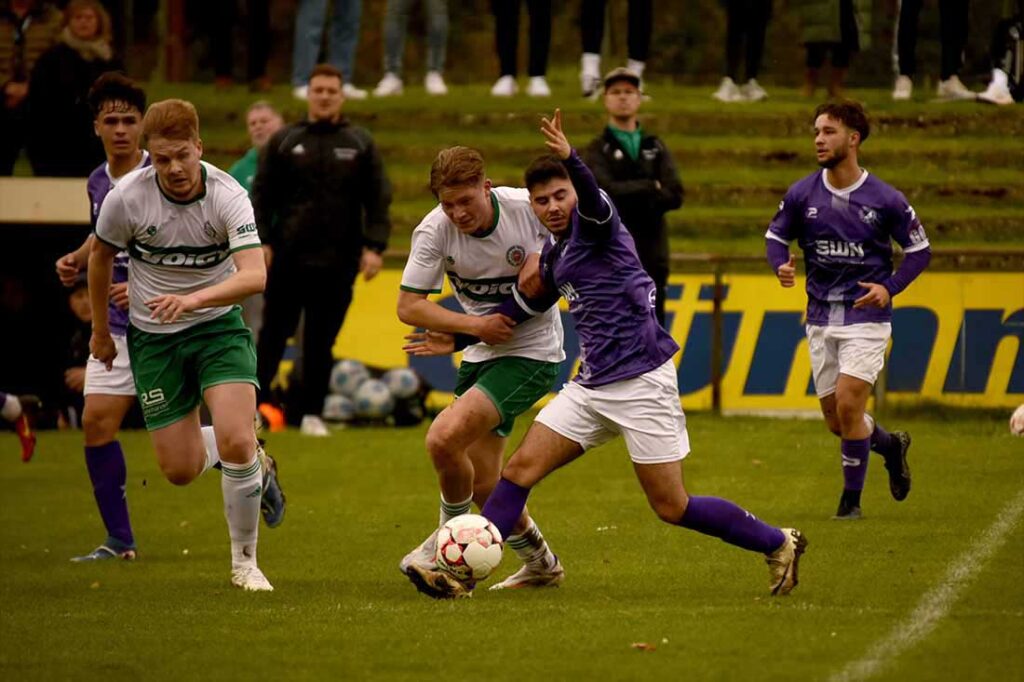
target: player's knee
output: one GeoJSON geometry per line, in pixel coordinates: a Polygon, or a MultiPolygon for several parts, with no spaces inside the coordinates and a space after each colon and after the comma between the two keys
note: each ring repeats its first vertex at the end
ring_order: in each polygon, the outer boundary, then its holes
{"type": "Polygon", "coordinates": [[[864,407],[856,401],[850,400],[841,400],[837,402],[838,425],[841,431],[847,430],[851,427],[860,425],[863,421],[864,407]]]}
{"type": "Polygon", "coordinates": [[[452,462],[459,454],[458,450],[451,445],[451,441],[450,434],[444,429],[437,429],[431,428],[428,432],[425,443],[428,452],[436,468],[443,468],[452,462]]]}
{"type": "Polygon", "coordinates": [[[217,444],[221,459],[225,461],[243,463],[250,461],[255,449],[255,442],[252,432],[247,432],[243,431],[236,433],[228,433],[222,436],[218,435],[217,444]]]}
{"type": "Polygon", "coordinates": [[[163,474],[167,481],[176,486],[184,486],[192,482],[197,477],[197,472],[183,463],[168,463],[166,464],[161,464],[161,469],[163,474]]]}
{"type": "Polygon", "coordinates": [[[826,419],[826,424],[829,431],[836,436],[842,436],[842,431],[840,423],[838,417],[832,416],[826,419]]]}
{"type": "Polygon", "coordinates": [[[686,506],[686,499],[685,498],[678,498],[654,499],[650,500],[650,506],[659,519],[669,524],[677,524],[685,512],[686,506]]]}
{"type": "Polygon", "coordinates": [[[86,410],[83,415],[82,426],[85,446],[97,446],[113,441],[117,434],[117,420],[110,416],[94,410],[86,410]]]}

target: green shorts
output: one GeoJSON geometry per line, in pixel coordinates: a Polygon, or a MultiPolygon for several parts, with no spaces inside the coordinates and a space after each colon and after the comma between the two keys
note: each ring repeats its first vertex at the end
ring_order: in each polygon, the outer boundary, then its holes
{"type": "Polygon", "coordinates": [[[502,421],[494,431],[500,436],[507,436],[511,433],[516,417],[529,409],[542,397],[551,391],[560,369],[560,363],[547,362],[518,357],[503,357],[477,363],[463,361],[458,369],[457,382],[454,393],[458,397],[473,387],[480,390],[490,399],[497,409],[502,421]]]}
{"type": "Polygon", "coordinates": [[[213,386],[230,383],[247,383],[258,387],[255,346],[250,331],[243,322],[240,308],[236,307],[230,313],[177,332],[166,334],[149,333],[129,326],[127,339],[136,389],[147,427],[151,431],[165,427],[184,418],[199,405],[204,391],[213,386]]]}

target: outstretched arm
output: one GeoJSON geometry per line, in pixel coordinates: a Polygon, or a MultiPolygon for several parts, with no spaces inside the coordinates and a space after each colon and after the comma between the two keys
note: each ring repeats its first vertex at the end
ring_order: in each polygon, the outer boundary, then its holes
{"type": "Polygon", "coordinates": [[[570,177],[577,195],[577,211],[581,218],[593,223],[605,224],[611,216],[611,207],[601,192],[594,176],[570,144],[562,129],[561,109],[556,109],[552,119],[542,118],[541,130],[546,139],[545,146],[561,159],[570,177]]]}

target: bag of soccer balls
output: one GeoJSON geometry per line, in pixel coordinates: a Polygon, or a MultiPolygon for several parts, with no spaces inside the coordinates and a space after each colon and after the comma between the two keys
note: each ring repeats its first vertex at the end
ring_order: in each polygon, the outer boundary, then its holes
{"type": "Polygon", "coordinates": [[[419,424],[426,415],[425,400],[430,388],[417,372],[407,367],[386,370],[367,367],[356,360],[344,359],[337,362],[332,369],[329,382],[330,393],[325,399],[322,416],[326,422],[365,423],[385,423],[398,426],[409,426],[419,424]]]}

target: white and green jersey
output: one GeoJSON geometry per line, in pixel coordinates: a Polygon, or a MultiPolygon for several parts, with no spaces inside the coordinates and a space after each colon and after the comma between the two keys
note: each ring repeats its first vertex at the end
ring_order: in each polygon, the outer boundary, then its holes
{"type": "MultiPolygon", "coordinates": [[[[468,235],[459,231],[438,206],[426,216],[413,232],[411,250],[400,284],[403,290],[421,293],[440,293],[446,274],[456,298],[466,313],[472,315],[485,315],[510,296],[526,255],[540,251],[549,233],[539,222],[531,209],[528,190],[515,188],[497,187],[490,190],[496,218],[489,231],[479,236],[468,235]]],[[[517,326],[512,339],[503,344],[492,346],[480,343],[466,348],[463,359],[469,362],[481,362],[495,358],[513,356],[548,362],[561,362],[565,357],[562,344],[563,330],[557,305],[547,311],[517,326]]]]}
{"type": "Polygon", "coordinates": [[[96,226],[96,237],[113,248],[127,251],[129,255],[129,318],[132,325],[141,330],[153,333],[173,333],[228,313],[233,306],[210,307],[185,313],[174,323],[164,324],[151,319],[145,302],[163,294],[185,295],[221,282],[237,272],[230,254],[236,251],[260,246],[252,206],[245,190],[232,176],[202,161],[203,192],[191,201],[180,202],[164,194],[158,183],[155,168],[149,167],[134,171],[123,177],[103,202],[96,226]]]}

